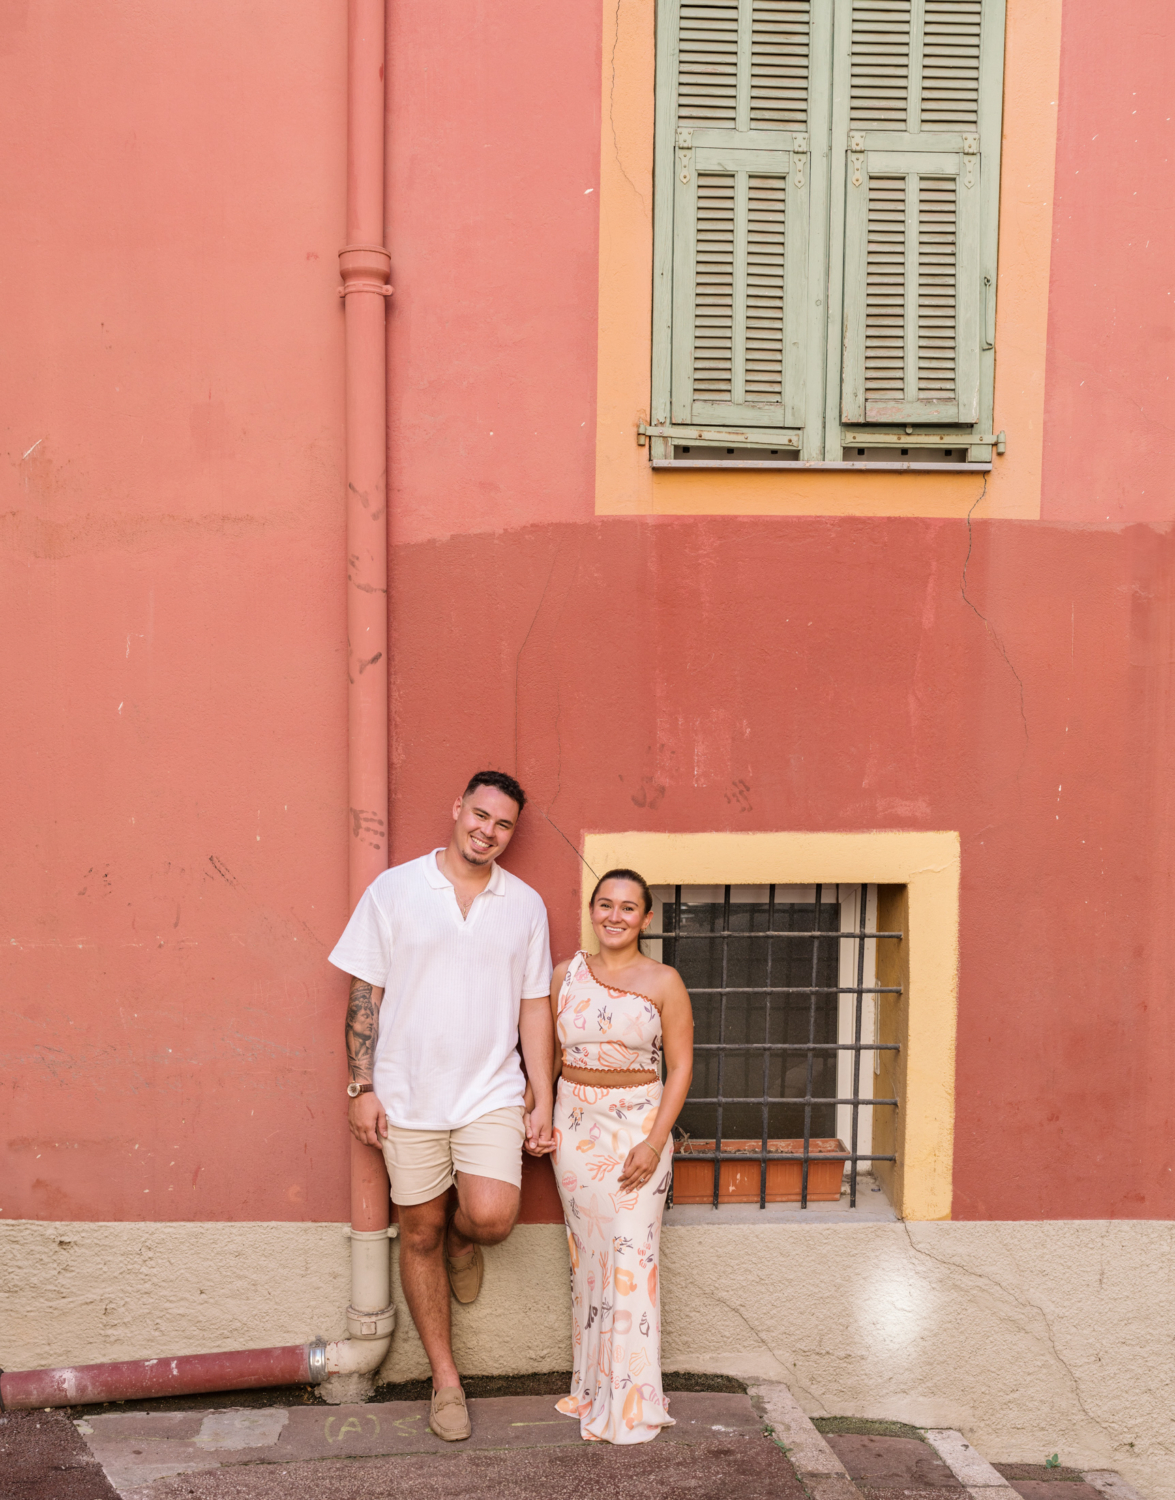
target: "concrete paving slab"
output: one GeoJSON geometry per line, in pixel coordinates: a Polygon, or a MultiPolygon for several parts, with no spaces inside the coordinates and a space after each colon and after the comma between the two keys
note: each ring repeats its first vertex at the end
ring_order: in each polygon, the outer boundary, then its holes
{"type": "MultiPolygon", "coordinates": [[[[551,1396],[528,1396],[470,1401],[473,1437],[462,1444],[445,1444],[428,1430],[429,1405],[425,1402],[370,1403],[346,1406],[219,1410],[210,1412],[109,1414],[76,1423],[113,1485],[121,1493],[147,1491],[159,1480],[256,1463],[284,1466],[326,1460],[425,1455],[446,1458],[470,1451],[507,1451],[582,1446],[578,1420],[558,1414],[551,1396]]],[[[675,1426],[663,1430],[658,1440],[662,1446],[751,1437],[760,1441],[762,1422],[744,1394],[682,1393],[670,1397],[675,1426]]]]}
{"type": "Polygon", "coordinates": [[[1144,1500],[1139,1492],[1115,1471],[1085,1471],[1082,1476],[1084,1482],[1094,1487],[1105,1500],[1144,1500]]]}
{"type": "Polygon", "coordinates": [[[260,1448],[275,1446],[285,1427],[290,1413],[280,1408],[247,1410],[231,1409],[202,1413],[133,1413],[101,1415],[74,1423],[117,1491],[144,1485],[159,1478],[216,1467],[221,1461],[246,1462],[260,1448]]]}
{"type": "Polygon", "coordinates": [[[161,1412],[160,1411],[136,1411],[105,1413],[75,1418],[75,1425],[83,1435],[116,1435],[122,1439],[145,1439],[151,1441],[166,1439],[190,1439],[195,1437],[208,1413],[206,1410],[161,1412]]]}
{"type": "Polygon", "coordinates": [[[602,1444],[459,1452],[455,1455],[415,1455],[347,1460],[329,1459],[303,1464],[244,1464],[160,1480],[144,1489],[124,1492],[123,1500],[281,1500],[312,1493],[316,1500],[383,1500],[406,1495],[415,1500],[581,1500],[596,1494],[612,1500],[643,1500],[663,1496],[689,1500],[805,1500],[804,1492],[778,1446],[761,1436],[683,1443],[654,1442],[623,1448],[602,1444]]]}
{"type": "Polygon", "coordinates": [[[205,1450],[239,1450],[273,1446],[277,1443],[288,1421],[288,1410],[276,1408],[265,1410],[233,1410],[211,1412],[203,1420],[194,1441],[196,1446],[205,1450]]]}
{"type": "Polygon", "coordinates": [[[929,1444],[910,1438],[838,1434],[828,1434],[825,1439],[854,1481],[867,1481],[870,1487],[962,1491],[963,1486],[950,1468],[929,1444]]]}
{"type": "Polygon", "coordinates": [[[765,1422],[772,1427],[775,1439],[786,1445],[789,1457],[797,1472],[804,1476],[821,1475],[847,1477],[845,1468],[824,1437],[816,1429],[786,1385],[776,1382],[760,1382],[748,1386],[748,1395],[765,1422]]]}
{"type": "Polygon", "coordinates": [[[946,1429],[927,1429],[926,1439],[963,1485],[969,1488],[1006,1488],[1006,1482],[996,1469],[981,1456],[964,1438],[959,1431],[946,1429]]]}

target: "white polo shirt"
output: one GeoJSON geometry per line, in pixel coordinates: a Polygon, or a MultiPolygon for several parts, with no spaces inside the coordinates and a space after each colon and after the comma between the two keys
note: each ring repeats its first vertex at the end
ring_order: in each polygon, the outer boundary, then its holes
{"type": "Polygon", "coordinates": [[[548,994],[552,970],[546,909],[538,893],[495,863],[491,877],[463,920],[451,882],[439,871],[435,851],[378,875],[361,898],[329,961],[338,968],[384,990],[375,1056],[373,1087],[391,1122],[404,1129],[454,1130],[495,1109],[524,1103],[524,1080],[517,1051],[520,1000],[548,994]]]}

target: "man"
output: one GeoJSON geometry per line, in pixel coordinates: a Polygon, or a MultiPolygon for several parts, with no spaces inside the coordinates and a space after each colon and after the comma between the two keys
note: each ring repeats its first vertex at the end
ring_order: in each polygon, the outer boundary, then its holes
{"type": "Polygon", "coordinates": [[[400,1282],[433,1371],[430,1429],[448,1442],[470,1437],[471,1428],[451,1346],[449,1296],[467,1304],[477,1297],[483,1276],[482,1246],[503,1241],[514,1227],[520,1200],[522,1145],[543,1152],[551,1143],[553,1030],[549,1000],[551,966],[546,909],[537,893],[496,864],[511,840],[526,799],[516,779],[493,771],[476,773],[453,807],[454,827],[448,846],[382,873],[365,892],[329,960],[351,976],[346,1032],[350,1077],[349,1127],[359,1141],[382,1148],[400,1217],[400,1282]],[[519,1043],[534,1093],[533,1111],[526,1115],[519,1043]],[[447,1219],[447,1197],[455,1177],[459,1206],[447,1219]]]}

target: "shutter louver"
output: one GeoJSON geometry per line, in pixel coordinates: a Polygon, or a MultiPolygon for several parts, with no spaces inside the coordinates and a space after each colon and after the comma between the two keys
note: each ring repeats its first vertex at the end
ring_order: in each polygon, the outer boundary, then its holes
{"type": "Polygon", "coordinates": [[[854,0],[852,10],[850,122],[854,128],[873,130],[905,130],[907,122],[909,86],[909,64],[912,0],[854,0]]]}
{"type": "Polygon", "coordinates": [[[841,418],[849,423],[972,424],[978,420],[984,285],[980,267],[982,216],[980,116],[983,0],[852,0],[845,222],[845,327],[841,418]]]}
{"type": "Polygon", "coordinates": [[[752,8],[750,121],[753,129],[779,127],[800,131],[808,130],[809,42],[809,0],[753,0],[752,8]]]}
{"type": "Polygon", "coordinates": [[[747,317],[745,395],[749,401],[782,402],[784,387],[784,349],[786,254],[786,177],[750,176],[748,183],[748,238],[747,317]]]}
{"type": "Polygon", "coordinates": [[[671,421],[701,428],[762,428],[764,438],[803,426],[806,334],[805,306],[809,212],[807,187],[810,27],[810,0],[679,0],[669,10],[676,26],[673,209],[671,421]]]}
{"type": "Polygon", "coordinates": [[[978,122],[982,0],[926,0],[924,28],[921,103],[921,130],[926,131],[975,130],[978,122]]]}
{"type": "Polygon", "coordinates": [[[678,78],[678,124],[685,126],[714,126],[734,129],[736,122],[738,66],[739,0],[681,0],[678,78]]]}
{"type": "Polygon", "coordinates": [[[734,275],[734,181],[729,175],[699,174],[697,193],[697,266],[695,283],[694,366],[694,392],[699,399],[729,403],[732,399],[734,275]]]}
{"type": "Polygon", "coordinates": [[[869,185],[867,263],[866,267],[865,390],[867,403],[902,401],[905,393],[905,215],[906,178],[873,177],[869,185]]]}
{"type": "Polygon", "coordinates": [[[956,379],[957,255],[956,190],[950,179],[921,178],[919,184],[918,233],[919,237],[918,264],[917,397],[920,402],[936,404],[958,400],[956,379]]]}

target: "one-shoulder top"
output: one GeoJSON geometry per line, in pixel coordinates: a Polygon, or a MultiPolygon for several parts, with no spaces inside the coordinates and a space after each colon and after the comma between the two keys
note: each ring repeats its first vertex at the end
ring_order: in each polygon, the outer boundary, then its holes
{"type": "Polygon", "coordinates": [[[609,987],[596,978],[583,951],[578,951],[570,962],[559,996],[557,1028],[565,1068],[607,1072],[655,1072],[660,1076],[662,1039],[660,1013],[649,998],[638,993],[609,987]]]}

